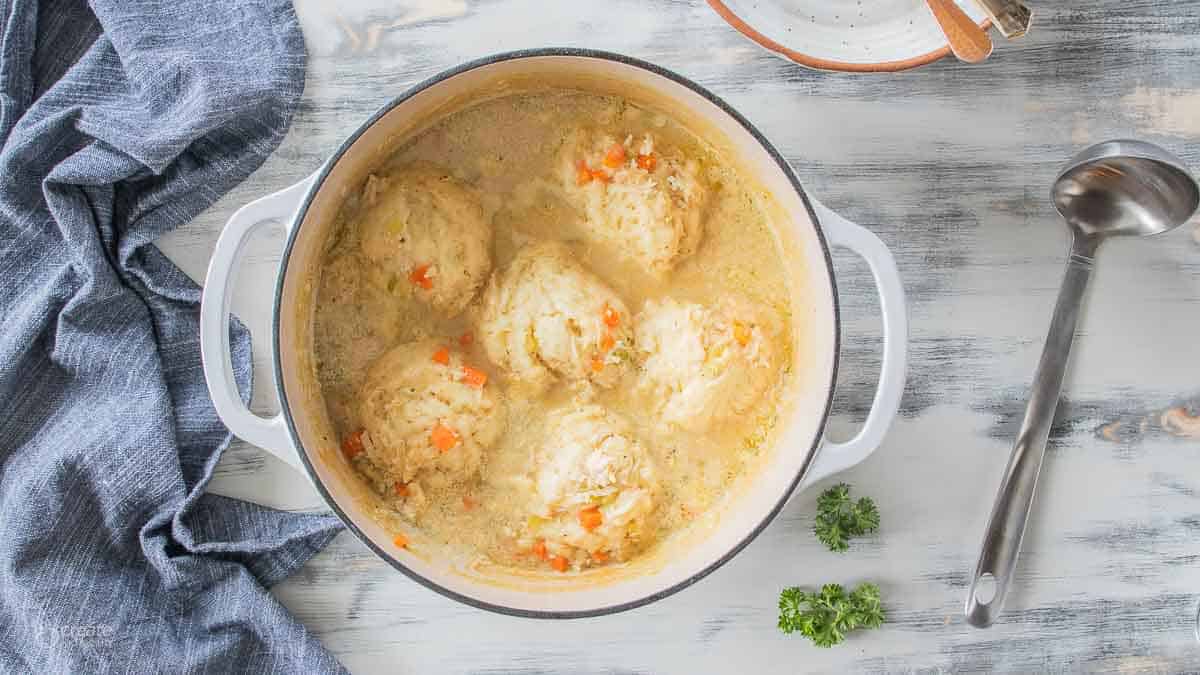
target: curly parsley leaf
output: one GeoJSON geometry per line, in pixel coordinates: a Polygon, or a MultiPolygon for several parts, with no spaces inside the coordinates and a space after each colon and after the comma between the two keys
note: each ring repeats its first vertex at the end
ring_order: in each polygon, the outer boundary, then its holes
{"type": "Polygon", "coordinates": [[[826,648],[841,643],[850,630],[878,628],[885,619],[881,603],[879,587],[871,583],[863,583],[848,594],[840,584],[826,584],[816,594],[797,587],[786,588],[780,594],[778,627],[785,634],[798,632],[812,640],[816,646],[826,648]]]}
{"type": "Polygon", "coordinates": [[[869,534],[878,530],[880,519],[878,509],[870,498],[864,497],[855,502],[849,496],[850,485],[842,483],[829,488],[821,494],[817,501],[818,511],[814,527],[814,532],[819,540],[831,550],[841,552],[848,549],[848,538],[869,534]]]}

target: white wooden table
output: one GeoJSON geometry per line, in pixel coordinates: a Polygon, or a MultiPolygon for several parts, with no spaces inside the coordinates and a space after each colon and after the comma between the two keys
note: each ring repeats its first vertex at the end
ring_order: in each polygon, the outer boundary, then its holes
{"type": "MultiPolygon", "coordinates": [[[[345,534],[274,592],[354,672],[707,672],[1061,670],[1180,671],[1200,668],[1193,628],[1200,586],[1200,233],[1193,226],[1156,240],[1112,243],[1103,254],[1013,591],[1003,621],[986,632],[968,627],[960,617],[965,588],[1044,336],[1064,261],[1066,238],[1046,197],[1058,165],[1087,143],[1128,135],[1160,142],[1200,168],[1200,1],[1037,2],[1038,27],[1023,43],[999,46],[987,65],[968,68],[948,61],[897,76],[854,76],[809,72],[765,53],[721,22],[703,2],[536,0],[299,0],[310,56],[305,98],[286,142],[264,167],[202,217],[165,239],[161,246],[195,278],[201,278],[218,231],[236,206],[306,176],[365,116],[413,83],[470,57],[530,46],[588,46],[628,53],[679,71],[715,91],[757,123],[793,163],[806,187],[839,212],[874,229],[895,251],[911,302],[911,374],[901,416],[881,451],[843,478],[879,502],[883,531],[842,556],[826,552],[810,533],[815,490],[800,497],[741,555],[698,585],[651,606],[612,617],[563,622],[514,619],[461,606],[409,581],[345,534]],[[881,584],[890,618],[885,627],[827,651],[776,631],[776,598],[782,586],[865,580],[881,584]]],[[[879,359],[876,308],[864,265],[848,256],[836,257],[846,336],[833,433],[848,434],[867,407],[879,359]]],[[[212,490],[289,508],[318,508],[316,492],[288,467],[252,447],[236,443],[223,460],[212,490]]],[[[269,299],[282,237],[278,229],[256,242],[234,308],[256,334],[258,408],[274,406],[266,360],[269,299]]]]}

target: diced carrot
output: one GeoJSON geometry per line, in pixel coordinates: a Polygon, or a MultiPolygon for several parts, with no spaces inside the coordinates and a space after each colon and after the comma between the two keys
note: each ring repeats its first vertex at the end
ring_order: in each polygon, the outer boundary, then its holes
{"type": "Polygon", "coordinates": [[[363,431],[359,430],[347,435],[343,440],[341,447],[343,452],[347,459],[352,459],[365,450],[362,438],[363,431]]]}
{"type": "Polygon", "coordinates": [[[483,388],[487,381],[488,377],[487,373],[465,364],[462,368],[462,376],[461,381],[472,387],[479,389],[483,388]]]}
{"type": "Polygon", "coordinates": [[[639,154],[636,159],[636,163],[639,168],[648,171],[654,171],[657,162],[656,157],[652,154],[639,154]]]}
{"type": "Polygon", "coordinates": [[[547,560],[549,557],[545,541],[544,539],[539,539],[533,546],[532,551],[534,555],[543,560],[547,560]]]}
{"type": "Polygon", "coordinates": [[[430,290],[433,284],[432,279],[428,276],[429,264],[424,264],[416,267],[409,273],[409,281],[425,290],[430,290]]]}
{"type": "Polygon", "coordinates": [[[393,541],[394,545],[399,548],[406,548],[409,542],[408,538],[402,534],[397,534],[393,541]]]}
{"type": "Polygon", "coordinates": [[[584,160],[581,159],[576,162],[576,182],[579,187],[590,182],[593,178],[593,174],[584,160]]]}
{"type": "Polygon", "coordinates": [[[606,173],[602,170],[598,169],[590,170],[591,178],[602,183],[606,184],[611,182],[611,177],[606,173]]]}
{"type": "Polygon", "coordinates": [[[603,520],[602,515],[597,506],[592,506],[580,510],[578,513],[578,518],[582,527],[589,532],[594,530],[602,524],[603,520]]]}
{"type": "Polygon", "coordinates": [[[462,347],[470,347],[473,343],[473,337],[472,333],[468,331],[463,333],[458,339],[459,343],[462,347]]]}
{"type": "Polygon", "coordinates": [[[450,361],[450,353],[448,348],[444,346],[440,346],[434,353],[432,356],[432,360],[437,363],[443,365],[448,365],[450,361]]]}
{"type": "Polygon", "coordinates": [[[408,497],[410,494],[410,490],[406,484],[402,482],[396,482],[394,485],[394,490],[396,495],[402,497],[408,497]]]}
{"type": "Polygon", "coordinates": [[[605,155],[603,162],[605,166],[615,169],[619,167],[626,160],[626,152],[624,146],[618,143],[614,143],[608,150],[605,155]]]}
{"type": "Polygon", "coordinates": [[[600,346],[602,350],[607,351],[611,350],[615,345],[615,340],[611,333],[606,332],[602,337],[600,342],[600,346]]]}
{"type": "Polygon", "coordinates": [[[568,560],[564,557],[560,555],[556,555],[550,560],[550,564],[553,569],[559,572],[565,572],[568,567],[568,560]]]}
{"type": "Polygon", "coordinates": [[[464,510],[470,511],[475,509],[478,505],[478,501],[472,497],[468,495],[464,495],[462,498],[462,502],[464,510]]]}
{"type": "Polygon", "coordinates": [[[431,431],[430,439],[432,443],[439,451],[444,452],[448,451],[457,445],[460,440],[458,434],[452,429],[438,422],[431,431]]]}
{"type": "Polygon", "coordinates": [[[590,365],[593,372],[597,373],[601,372],[604,368],[604,361],[598,354],[592,357],[590,365]]]}
{"type": "Polygon", "coordinates": [[[607,563],[610,557],[608,553],[602,550],[593,551],[590,555],[592,559],[598,563],[607,563]]]}
{"type": "Polygon", "coordinates": [[[750,327],[739,321],[733,321],[733,332],[735,340],[743,347],[747,346],[751,340],[752,334],[750,327]]]}
{"type": "Polygon", "coordinates": [[[613,328],[618,326],[620,322],[620,316],[619,312],[606,302],[602,311],[603,320],[606,326],[613,328]]]}

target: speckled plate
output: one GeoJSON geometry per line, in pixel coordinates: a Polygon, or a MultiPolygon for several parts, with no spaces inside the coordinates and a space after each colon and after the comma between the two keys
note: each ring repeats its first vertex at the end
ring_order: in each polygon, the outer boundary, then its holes
{"type": "MultiPolygon", "coordinates": [[[[930,63],[950,54],[947,42],[923,0],[708,0],[709,4],[732,26],[762,46],[801,65],[816,69],[855,72],[885,72],[903,70],[930,63]]],[[[987,29],[991,21],[973,0],[956,0],[966,13],[987,29]]]]}

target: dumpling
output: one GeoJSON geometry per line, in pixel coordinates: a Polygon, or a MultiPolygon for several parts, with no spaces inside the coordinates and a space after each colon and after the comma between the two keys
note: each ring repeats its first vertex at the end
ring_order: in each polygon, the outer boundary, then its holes
{"type": "Polygon", "coordinates": [[[697,250],[703,237],[703,224],[709,191],[700,177],[699,162],[657,148],[651,133],[618,139],[611,136],[580,131],[566,144],[559,157],[559,178],[567,198],[583,213],[585,230],[592,239],[609,244],[622,254],[636,261],[654,275],[662,276],[697,250]]]}
{"type": "Polygon", "coordinates": [[[317,332],[325,343],[337,347],[321,349],[321,358],[328,370],[354,378],[360,377],[372,361],[397,341],[401,323],[400,312],[393,298],[383,289],[370,282],[356,256],[340,255],[328,261],[321,273],[320,310],[315,317],[321,327],[317,332]]]}
{"type": "Polygon", "coordinates": [[[475,296],[490,272],[493,232],[476,194],[447,173],[427,166],[410,168],[386,177],[369,176],[364,192],[364,216],[359,228],[361,252],[369,261],[378,265],[391,276],[391,284],[402,284],[411,288],[413,295],[443,315],[452,317],[460,313],[475,296]]]}
{"type": "Polygon", "coordinates": [[[535,393],[543,391],[559,378],[571,381],[589,381],[605,387],[612,387],[629,368],[632,356],[632,325],[630,316],[622,300],[598,278],[584,268],[564,245],[550,241],[527,246],[519,251],[507,268],[494,274],[484,294],[479,322],[480,339],[488,357],[514,381],[526,385],[535,393]]]}
{"type": "Polygon", "coordinates": [[[534,495],[527,535],[537,552],[550,559],[559,556],[576,565],[627,559],[654,538],[652,523],[658,487],[652,458],[624,419],[597,404],[585,405],[555,410],[548,416],[546,438],[534,456],[534,495]]]}
{"type": "Polygon", "coordinates": [[[364,430],[362,442],[369,460],[398,484],[394,487],[398,493],[405,494],[412,483],[421,496],[426,488],[437,488],[471,481],[477,476],[486,450],[497,441],[504,429],[506,407],[494,384],[488,384],[486,373],[465,363],[462,356],[431,339],[396,346],[372,364],[359,394],[359,418],[364,430]]]}
{"type": "Polygon", "coordinates": [[[711,306],[666,299],[648,302],[636,319],[636,341],[642,367],[637,387],[655,415],[664,422],[699,430],[710,428],[714,423],[740,415],[749,410],[779,377],[779,338],[777,329],[766,314],[747,301],[726,297],[711,306]]]}

